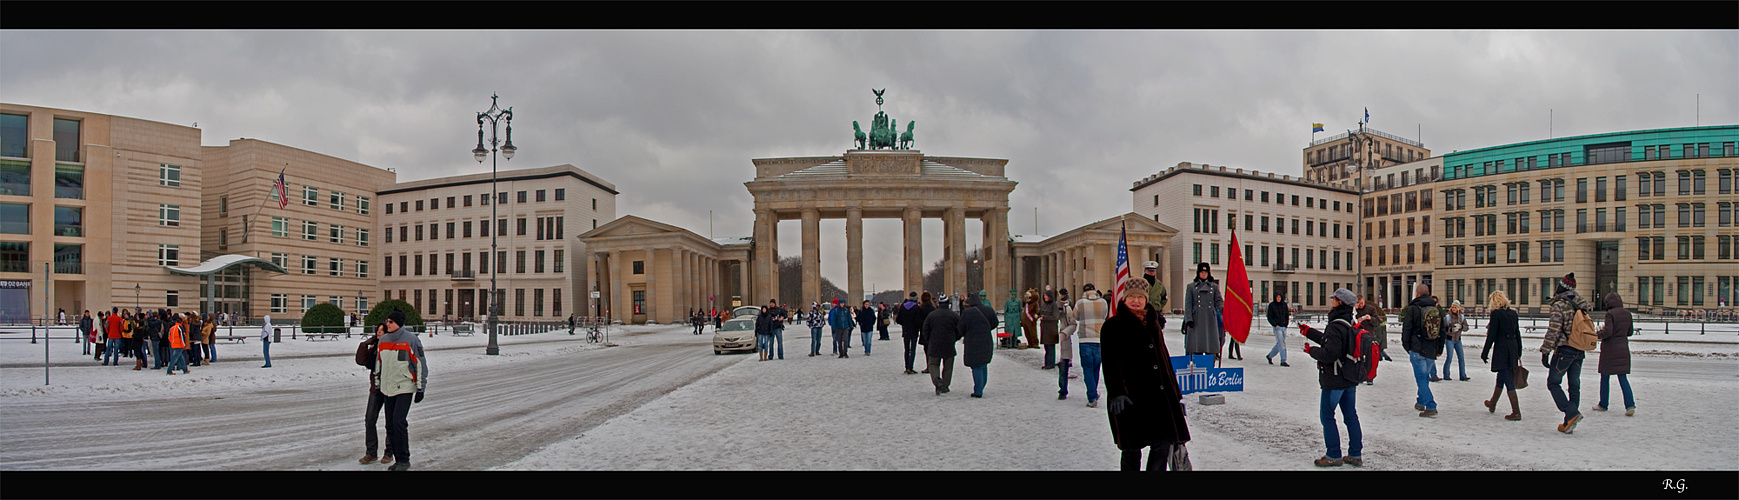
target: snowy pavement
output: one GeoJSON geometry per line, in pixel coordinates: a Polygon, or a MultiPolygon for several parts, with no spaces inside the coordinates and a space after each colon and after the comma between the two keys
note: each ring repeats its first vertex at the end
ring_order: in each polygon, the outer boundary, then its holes
{"type": "MultiPolygon", "coordinates": [[[[497,470],[1116,470],[1119,452],[1112,442],[1105,408],[1086,408],[1083,380],[1070,380],[1069,400],[1057,400],[1056,371],[1040,370],[1042,350],[997,350],[984,399],[971,399],[971,373],[957,365],[951,394],[934,395],[927,375],[904,375],[900,341],[874,342],[872,357],[855,348],[847,360],[829,356],[807,357],[808,329],[787,329],[785,360],[760,362],[753,356],[568,441],[553,444],[497,470]]],[[[1631,380],[1639,405],[1637,416],[1587,411],[1598,398],[1593,354],[1583,373],[1581,407],[1589,415],[1572,436],[1554,430],[1561,420],[1544,385],[1544,369],[1536,371],[1532,386],[1519,392],[1524,421],[1506,421],[1480,404],[1491,394],[1492,375],[1474,351],[1468,381],[1430,383],[1441,412],[1436,418],[1420,418],[1412,407],[1416,387],[1407,363],[1382,363],[1376,385],[1360,387],[1357,400],[1364,433],[1366,468],[1376,470],[1739,469],[1739,449],[1730,446],[1739,420],[1739,364],[1729,359],[1636,356],[1637,370],[1631,380]]],[[[1323,454],[1316,374],[1293,329],[1288,344],[1292,368],[1266,364],[1262,357],[1273,344],[1272,335],[1252,337],[1242,360],[1227,366],[1246,366],[1246,392],[1227,394],[1225,405],[1203,406],[1187,395],[1192,460],[1197,469],[1288,470],[1315,469],[1309,462],[1323,454]]],[[[1180,337],[1171,328],[1166,335],[1173,352],[1181,352],[1180,337]]]]}

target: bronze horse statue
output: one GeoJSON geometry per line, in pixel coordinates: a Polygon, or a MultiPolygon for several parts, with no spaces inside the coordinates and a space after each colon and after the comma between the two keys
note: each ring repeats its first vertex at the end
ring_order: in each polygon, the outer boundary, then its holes
{"type": "Polygon", "coordinates": [[[914,141],[914,133],[915,121],[908,121],[908,128],[899,138],[899,149],[910,149],[914,141]]]}
{"type": "Polygon", "coordinates": [[[853,125],[855,133],[855,143],[856,149],[866,149],[867,145],[867,136],[861,129],[861,127],[857,121],[853,121],[853,125]]]}

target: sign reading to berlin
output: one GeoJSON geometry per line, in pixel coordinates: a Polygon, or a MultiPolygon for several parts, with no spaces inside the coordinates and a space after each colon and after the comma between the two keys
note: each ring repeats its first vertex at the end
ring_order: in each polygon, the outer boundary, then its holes
{"type": "Polygon", "coordinates": [[[1175,356],[1171,358],[1181,393],[1186,394],[1201,392],[1241,392],[1243,388],[1243,368],[1213,368],[1213,355],[1195,355],[1193,356],[1175,356]]]}

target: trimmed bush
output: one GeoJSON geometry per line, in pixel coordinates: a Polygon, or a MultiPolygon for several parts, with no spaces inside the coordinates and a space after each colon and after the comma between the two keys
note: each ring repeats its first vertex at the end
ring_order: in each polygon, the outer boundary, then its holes
{"type": "Polygon", "coordinates": [[[304,314],[301,321],[301,328],[304,332],[315,333],[344,333],[346,325],[346,314],[338,307],[330,303],[319,303],[304,314]]]}
{"type": "Polygon", "coordinates": [[[375,326],[384,323],[389,314],[395,310],[402,311],[406,317],[406,326],[423,325],[424,322],[419,312],[409,303],[401,300],[386,300],[376,304],[364,319],[365,332],[372,332],[375,326]]]}

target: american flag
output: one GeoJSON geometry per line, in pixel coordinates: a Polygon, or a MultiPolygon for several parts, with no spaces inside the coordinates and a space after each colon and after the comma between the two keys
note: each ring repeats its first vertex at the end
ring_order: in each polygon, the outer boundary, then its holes
{"type": "Polygon", "coordinates": [[[284,170],[287,170],[287,167],[281,171],[273,187],[273,189],[278,199],[280,209],[284,209],[287,205],[287,183],[284,174],[284,170]]]}
{"type": "Polygon", "coordinates": [[[1108,317],[1115,315],[1118,305],[1122,299],[1125,289],[1124,282],[1130,277],[1126,241],[1126,222],[1120,230],[1120,236],[1117,251],[1117,256],[1115,276],[1115,284],[1110,304],[1108,317]]]}

